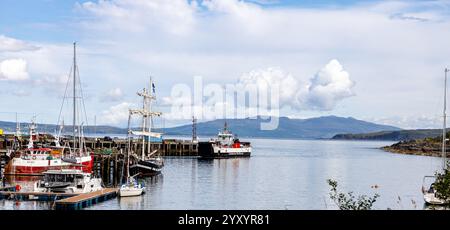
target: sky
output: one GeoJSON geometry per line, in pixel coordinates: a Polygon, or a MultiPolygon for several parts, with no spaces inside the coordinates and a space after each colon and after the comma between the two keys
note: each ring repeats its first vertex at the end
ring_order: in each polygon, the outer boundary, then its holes
{"type": "Polygon", "coordinates": [[[92,1],[68,0],[0,0],[0,120],[15,120],[16,112],[20,121],[29,121],[35,114],[38,122],[57,123],[68,75],[72,64],[72,42],[77,41],[78,65],[84,93],[87,121],[92,124],[95,116],[97,124],[125,126],[129,108],[141,106],[136,92],[146,86],[151,75],[155,83],[158,108],[165,114],[164,127],[188,122],[178,118],[170,106],[177,102],[173,92],[177,85],[194,86],[195,77],[201,77],[204,85],[211,84],[221,85],[232,84],[241,86],[256,85],[259,90],[267,84],[280,86],[279,115],[294,118],[303,118],[332,115],[349,117],[406,128],[437,128],[441,126],[445,67],[450,67],[450,0],[413,1],[337,1],[251,0],[247,1],[229,0],[172,0],[110,0],[92,1]]]}

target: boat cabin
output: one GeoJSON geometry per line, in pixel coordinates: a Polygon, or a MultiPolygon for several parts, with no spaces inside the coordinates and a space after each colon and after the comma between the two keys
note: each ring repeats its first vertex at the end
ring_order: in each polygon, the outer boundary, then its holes
{"type": "Polygon", "coordinates": [[[74,183],[78,185],[78,184],[86,179],[91,177],[91,175],[87,173],[83,173],[81,170],[69,169],[64,169],[60,170],[49,170],[45,172],[44,173],[44,182],[47,183],[74,183]]]}
{"type": "Polygon", "coordinates": [[[234,138],[233,134],[232,134],[228,132],[221,132],[218,134],[218,138],[217,140],[221,145],[226,146],[232,145],[234,142],[234,138]]]}

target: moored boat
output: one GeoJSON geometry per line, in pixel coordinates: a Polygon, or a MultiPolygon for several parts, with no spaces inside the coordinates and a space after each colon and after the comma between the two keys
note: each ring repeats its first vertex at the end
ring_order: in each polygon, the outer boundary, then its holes
{"type": "Polygon", "coordinates": [[[216,139],[213,139],[207,142],[199,142],[198,150],[199,154],[202,158],[222,158],[245,157],[250,157],[252,149],[250,142],[241,142],[229,129],[228,131],[227,123],[225,122],[223,131],[220,131],[216,139]]]}
{"type": "Polygon", "coordinates": [[[5,175],[34,176],[42,176],[44,171],[56,169],[78,169],[84,172],[91,172],[93,165],[93,158],[89,155],[74,157],[63,156],[66,149],[63,147],[58,146],[44,147],[38,147],[34,145],[34,141],[37,139],[38,135],[34,121],[33,120],[30,126],[29,142],[26,149],[16,150],[10,154],[11,159],[9,161],[5,166],[5,175]]]}
{"type": "Polygon", "coordinates": [[[76,193],[76,194],[92,192],[97,191],[102,189],[102,182],[100,178],[94,178],[91,173],[86,173],[80,170],[74,169],[63,169],[59,170],[49,170],[44,172],[44,178],[34,183],[33,192],[43,192],[66,193],[76,193]]]}
{"type": "Polygon", "coordinates": [[[122,185],[119,189],[119,196],[122,197],[141,196],[145,189],[145,185],[142,184],[137,182],[134,177],[137,175],[133,176],[130,175],[130,163],[131,145],[131,141],[129,137],[128,135],[128,141],[126,159],[125,165],[126,169],[126,183],[122,185]]]}
{"type": "Polygon", "coordinates": [[[32,176],[36,176],[43,175],[44,172],[48,170],[63,169],[76,169],[81,170],[84,172],[91,172],[93,165],[93,156],[85,156],[73,158],[76,162],[76,163],[65,161],[65,159],[59,156],[56,156],[53,154],[54,150],[47,148],[38,148],[36,149],[27,149],[23,151],[20,156],[17,156],[11,159],[5,167],[5,175],[18,175],[23,176],[27,175],[32,176]]]}
{"type": "Polygon", "coordinates": [[[160,133],[152,132],[152,117],[157,116],[161,116],[162,112],[157,112],[151,111],[151,104],[152,100],[155,100],[155,86],[151,79],[150,82],[150,86],[152,90],[144,88],[142,92],[138,92],[137,95],[143,97],[143,105],[142,109],[129,109],[128,130],[129,139],[131,135],[140,137],[142,145],[140,154],[134,153],[130,153],[130,157],[132,157],[130,165],[130,171],[133,175],[137,174],[142,177],[152,176],[160,174],[164,166],[164,159],[158,155],[158,150],[151,150],[151,144],[152,138],[158,139],[162,139],[162,134],[160,133]],[[133,115],[138,115],[142,117],[142,128],[140,131],[132,130],[131,131],[130,122],[133,115]]]}
{"type": "MultiPolygon", "coordinates": [[[[433,182],[428,186],[425,185],[427,180],[431,179],[436,181],[436,176],[424,176],[423,180],[422,189],[423,196],[425,204],[432,205],[446,205],[450,204],[450,199],[444,199],[439,196],[436,190],[433,182]]],[[[447,152],[446,147],[448,139],[446,137],[446,103],[447,97],[446,99],[447,93],[447,74],[450,70],[446,68],[445,70],[444,93],[443,117],[442,142],[442,146],[441,150],[442,154],[442,169],[444,173],[449,169],[447,169],[448,163],[446,158],[447,156],[447,152]]]]}

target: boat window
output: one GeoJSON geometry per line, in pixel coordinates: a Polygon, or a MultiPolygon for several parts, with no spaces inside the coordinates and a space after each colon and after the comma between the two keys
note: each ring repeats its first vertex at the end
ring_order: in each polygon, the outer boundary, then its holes
{"type": "Polygon", "coordinates": [[[71,174],[69,175],[67,175],[66,180],[68,182],[74,182],[75,178],[75,175],[71,174]]]}
{"type": "Polygon", "coordinates": [[[51,182],[52,180],[52,179],[51,175],[47,174],[44,176],[44,180],[47,181],[51,182]]]}

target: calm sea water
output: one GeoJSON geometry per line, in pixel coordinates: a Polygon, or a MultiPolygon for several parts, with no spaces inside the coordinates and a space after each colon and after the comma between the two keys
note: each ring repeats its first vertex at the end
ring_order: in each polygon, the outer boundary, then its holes
{"type": "MultiPolygon", "coordinates": [[[[373,195],[375,193],[382,195],[375,204],[376,209],[423,209],[423,200],[421,194],[422,179],[424,175],[432,175],[439,167],[441,162],[439,158],[387,153],[377,148],[392,144],[392,142],[311,140],[289,140],[251,139],[254,149],[251,158],[234,159],[201,160],[194,158],[166,158],[165,165],[162,175],[147,180],[147,190],[144,196],[110,200],[86,209],[250,209],[337,209],[329,197],[329,187],[326,180],[330,178],[338,181],[339,187],[342,191],[353,191],[357,194],[373,195]]],[[[51,209],[51,203],[3,201],[0,204],[0,209],[51,209]]],[[[31,182],[18,182],[28,189],[31,182]]]]}

